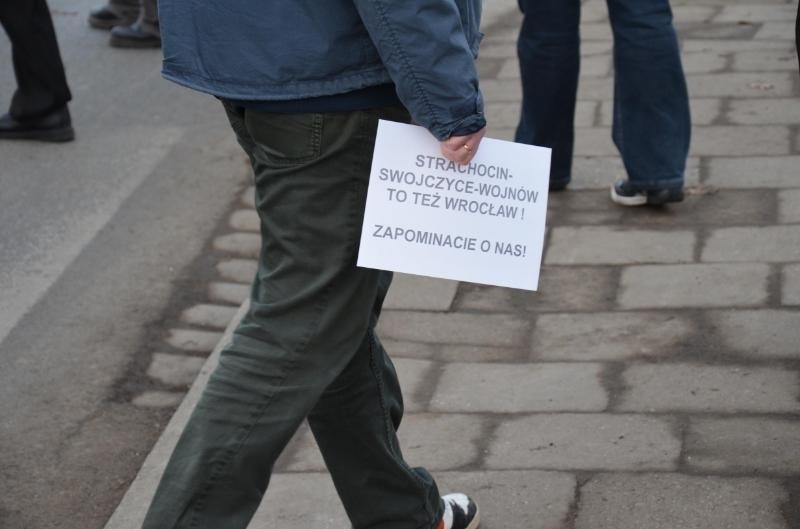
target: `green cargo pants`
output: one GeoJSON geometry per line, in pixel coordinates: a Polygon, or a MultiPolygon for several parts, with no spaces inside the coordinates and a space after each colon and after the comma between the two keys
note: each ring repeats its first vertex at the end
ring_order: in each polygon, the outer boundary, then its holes
{"type": "Polygon", "coordinates": [[[266,490],[274,462],[304,419],[308,420],[351,522],[356,529],[431,529],[438,525],[443,508],[435,482],[424,469],[411,469],[404,461],[395,435],[402,416],[402,399],[395,369],[373,330],[392,274],[355,265],[378,118],[408,122],[408,113],[398,108],[327,114],[267,114],[225,104],[229,120],[254,168],[257,210],[261,220],[262,247],[258,272],[252,287],[250,310],[235,332],[186,427],[169,462],[142,529],[198,528],[205,529],[245,529],[266,490]]]}

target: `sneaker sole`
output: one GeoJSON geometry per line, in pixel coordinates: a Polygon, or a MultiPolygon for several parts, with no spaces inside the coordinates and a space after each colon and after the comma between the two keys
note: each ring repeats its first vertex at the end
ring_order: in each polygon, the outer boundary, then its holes
{"type": "Polygon", "coordinates": [[[684,194],[682,189],[667,189],[652,193],[648,193],[647,198],[647,204],[655,206],[663,205],[669,203],[681,202],[684,198],[684,194]]]}
{"type": "Polygon", "coordinates": [[[624,206],[640,206],[648,204],[648,200],[647,196],[638,194],[631,197],[628,197],[617,194],[613,185],[611,189],[610,195],[613,202],[624,206]]]}
{"type": "Polygon", "coordinates": [[[480,516],[480,512],[476,504],[476,512],[472,520],[465,529],[476,529],[479,527],[481,519],[480,516]]]}
{"type": "Polygon", "coordinates": [[[120,48],[139,49],[146,49],[161,48],[161,40],[132,39],[122,38],[112,35],[109,42],[112,47],[120,48]]]}
{"type": "Polygon", "coordinates": [[[89,26],[96,29],[105,30],[109,30],[118,25],[124,25],[125,21],[104,20],[89,18],[88,21],[89,26]]]}
{"type": "Polygon", "coordinates": [[[5,131],[0,132],[0,139],[23,140],[32,140],[50,142],[66,142],[74,140],[75,136],[73,127],[65,127],[65,128],[49,130],[40,130],[13,132],[5,131]]]}

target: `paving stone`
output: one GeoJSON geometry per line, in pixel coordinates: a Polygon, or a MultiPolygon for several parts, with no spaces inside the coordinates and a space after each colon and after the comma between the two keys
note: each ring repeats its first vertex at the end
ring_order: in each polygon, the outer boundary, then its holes
{"type": "Polygon", "coordinates": [[[269,528],[292,529],[306,528],[323,529],[338,529],[351,526],[328,472],[319,473],[287,474],[273,475],[264,498],[247,529],[265,529],[269,528]]]}
{"type": "Polygon", "coordinates": [[[683,53],[681,57],[683,69],[686,74],[707,74],[721,71],[725,69],[729,61],[724,54],[707,52],[694,52],[692,53],[683,53]]]}
{"type": "Polygon", "coordinates": [[[594,77],[605,77],[612,74],[612,60],[611,56],[601,55],[591,56],[581,58],[580,71],[581,78],[594,77]]]}
{"type": "Polygon", "coordinates": [[[673,7],[673,19],[676,24],[681,24],[689,22],[706,22],[717,12],[715,7],[703,5],[678,5],[673,7]]]}
{"type": "Polygon", "coordinates": [[[231,214],[229,223],[230,227],[236,230],[251,232],[260,232],[260,220],[255,210],[253,209],[248,209],[246,210],[238,210],[231,214]]]}
{"type": "Polygon", "coordinates": [[[581,23],[595,23],[609,20],[608,19],[608,13],[606,5],[601,2],[592,2],[591,1],[582,3],[581,8],[581,23]]]}
{"type": "MultiPolygon", "coordinates": [[[[663,208],[637,208],[617,207],[610,203],[607,189],[596,191],[574,191],[550,196],[549,203],[550,209],[558,211],[558,226],[604,225],[635,226],[641,229],[663,229],[665,225],[673,228],[696,229],[700,226],[770,225],[776,224],[777,196],[770,190],[722,190],[709,186],[690,184],[685,187],[686,198],[682,203],[663,208]]],[[[540,293],[546,294],[546,286],[540,286],[540,293]]]]}
{"type": "Polygon", "coordinates": [[[511,471],[461,472],[438,472],[434,475],[441,494],[460,491],[467,491],[481,507],[481,528],[510,528],[522,526],[526,529],[552,529],[565,527],[575,495],[576,481],[574,476],[566,473],[542,471],[511,471]]]}
{"type": "Polygon", "coordinates": [[[692,133],[692,145],[689,152],[694,156],[729,156],[733,154],[738,156],[781,155],[789,154],[791,148],[790,143],[790,131],[788,127],[782,126],[714,126],[694,127],[692,133]]]}
{"type": "Polygon", "coordinates": [[[710,366],[691,364],[637,364],[628,366],[623,373],[624,384],[627,389],[620,400],[618,409],[622,411],[653,412],[677,411],[734,413],[738,412],[791,413],[800,411],[800,402],[797,397],[800,386],[800,377],[797,373],[778,368],[765,368],[749,366],[710,366]]]}
{"type": "MultiPolygon", "coordinates": [[[[505,128],[514,129],[518,125],[520,114],[520,105],[518,101],[516,102],[494,103],[485,105],[485,114],[490,123],[496,128],[505,128]]],[[[581,101],[576,104],[575,127],[593,127],[598,103],[593,101],[581,101]]]]}
{"type": "Polygon", "coordinates": [[[205,358],[191,356],[160,353],[155,353],[147,372],[148,376],[166,384],[177,386],[188,386],[192,384],[206,360],[205,358]]]}
{"type": "Polygon", "coordinates": [[[739,52],[733,55],[733,69],[737,71],[749,71],[753,72],[774,71],[797,71],[797,55],[795,50],[778,51],[774,50],[755,50],[739,52]]]}
{"type": "Polygon", "coordinates": [[[259,235],[248,233],[233,233],[220,236],[214,239],[213,244],[213,249],[219,252],[227,253],[246,258],[258,258],[261,247],[261,239],[259,235]]]}
{"type": "Polygon", "coordinates": [[[520,316],[503,314],[490,315],[428,313],[405,311],[384,311],[378,326],[379,335],[394,340],[418,341],[434,343],[501,346],[509,347],[522,344],[528,331],[528,322],[520,316]]]}
{"type": "Polygon", "coordinates": [[[407,413],[415,413],[423,410],[427,403],[429,390],[428,385],[428,376],[433,368],[434,364],[428,361],[416,359],[398,358],[393,360],[403,394],[404,408],[407,413]]]}
{"type": "Polygon", "coordinates": [[[445,367],[431,402],[431,410],[441,412],[472,412],[505,413],[560,411],[602,411],[607,407],[608,399],[600,380],[603,364],[568,363],[564,364],[548,364],[450,364],[445,367]]]}
{"type": "Polygon", "coordinates": [[[795,31],[795,22],[783,21],[781,22],[767,22],[763,24],[754,37],[756,40],[781,40],[794,41],[795,31]]]}
{"type": "Polygon", "coordinates": [[[785,97],[794,95],[793,83],[790,72],[762,72],[760,73],[719,73],[687,76],[687,82],[689,86],[689,93],[694,97],[785,97]]]}
{"type": "Polygon", "coordinates": [[[701,260],[705,262],[779,262],[800,261],[800,231],[794,226],[766,226],[764,227],[743,227],[721,228],[712,231],[703,249],[701,260]]]}
{"type": "Polygon", "coordinates": [[[800,359],[800,311],[766,310],[742,310],[713,313],[709,315],[718,335],[731,351],[747,357],[759,359],[768,358],[791,358],[800,359]]]}
{"type": "MultiPolygon", "coordinates": [[[[612,183],[619,178],[626,177],[626,173],[622,162],[616,151],[614,156],[581,155],[573,157],[572,180],[569,186],[569,190],[602,189],[607,191],[612,183]]],[[[687,163],[685,179],[687,185],[694,185],[699,183],[699,164],[697,158],[690,158],[687,163]]],[[[605,128],[605,135],[610,139],[610,130],[605,128]]],[[[559,195],[551,194],[550,198],[554,199],[559,195]]],[[[594,127],[593,131],[602,130],[594,127]]]]}
{"type": "Polygon", "coordinates": [[[216,267],[218,272],[223,278],[227,280],[244,284],[251,284],[258,268],[258,264],[256,260],[240,259],[230,259],[219,262],[216,267]]]}
{"type": "Polygon", "coordinates": [[[782,275],[782,305],[800,305],[800,264],[794,264],[784,267],[782,275]]]}
{"type": "Polygon", "coordinates": [[[550,414],[508,419],[503,421],[497,429],[486,460],[486,467],[492,469],[515,469],[526,468],[570,470],[670,470],[675,468],[681,451],[680,441],[673,432],[673,425],[665,419],[637,415],[584,414],[550,414]]]}
{"type": "Polygon", "coordinates": [[[739,474],[751,474],[795,475],[800,473],[800,423],[795,419],[735,417],[737,418],[692,418],[686,440],[685,457],[689,469],[706,472],[727,472],[739,474]]]}
{"type": "Polygon", "coordinates": [[[604,127],[590,127],[575,129],[575,140],[574,151],[577,156],[605,156],[614,155],[618,152],[612,141],[609,130],[604,127]]]}
{"type": "Polygon", "coordinates": [[[785,41],[764,41],[742,40],[699,39],[698,39],[681,38],[681,43],[683,52],[699,52],[732,53],[745,51],[764,50],[777,50],[784,52],[793,48],[790,44],[785,41]]]}
{"type": "Polygon", "coordinates": [[[584,78],[580,80],[578,88],[577,100],[599,100],[610,101],[613,97],[613,80],[611,77],[605,78],[598,77],[594,78],[584,78]]]}
{"type": "Polygon", "coordinates": [[[800,223],[800,189],[793,189],[789,190],[783,190],[778,193],[779,205],[779,220],[783,223],[800,223]]]}
{"type": "MultiPolygon", "coordinates": [[[[580,52],[583,57],[608,54],[612,52],[613,48],[613,42],[609,41],[587,41],[581,43],[580,52]]],[[[587,16],[586,4],[582,4],[582,18],[587,16]]]]}
{"type": "Polygon", "coordinates": [[[224,330],[233,318],[238,310],[238,308],[229,306],[205,304],[199,304],[183,311],[180,318],[184,323],[204,327],[209,327],[224,330]]]}
{"type": "MultiPolygon", "coordinates": [[[[692,123],[695,125],[708,125],[720,117],[722,110],[722,100],[718,98],[692,98],[690,101],[692,123]]],[[[613,116],[613,102],[604,102],[601,107],[601,125],[608,126],[612,126],[613,116]]]]}
{"type": "Polygon", "coordinates": [[[498,347],[474,345],[459,345],[441,344],[438,360],[445,362],[501,362],[518,361],[527,359],[528,355],[527,348],[523,345],[512,347],[498,347]]]}
{"type": "Polygon", "coordinates": [[[620,229],[616,227],[588,226],[584,227],[558,227],[552,229],[549,246],[546,252],[545,263],[549,265],[560,264],[613,264],[646,263],[675,263],[692,261],[695,242],[695,234],[689,231],[674,231],[670,232],[629,229],[620,229]]]}
{"type": "Polygon", "coordinates": [[[480,81],[480,86],[482,94],[486,103],[509,102],[520,102],[522,93],[520,83],[509,82],[508,80],[485,79],[480,81]]]}
{"type": "Polygon", "coordinates": [[[619,313],[547,314],[538,316],[532,339],[532,357],[547,360],[576,360],[581,361],[604,360],[619,360],[635,357],[655,357],[669,355],[681,341],[685,340],[694,330],[689,320],[676,315],[652,312],[642,313],[619,313]]]}
{"type": "Polygon", "coordinates": [[[459,283],[455,281],[412,275],[395,273],[392,284],[384,304],[384,309],[391,309],[445,311],[449,310],[457,291],[459,283]]]}
{"type": "Polygon", "coordinates": [[[800,187],[797,169],[800,165],[800,156],[784,156],[780,157],[719,158],[712,158],[709,162],[709,172],[707,183],[716,187],[725,188],[789,188],[800,187]]]}
{"type": "MultiPolygon", "coordinates": [[[[497,79],[519,80],[521,77],[519,62],[516,57],[504,61],[503,65],[497,75],[497,79]]],[[[517,111],[519,111],[519,105],[517,105],[517,111]]]]}
{"type": "Polygon", "coordinates": [[[759,27],[752,24],[724,23],[719,24],[690,24],[680,28],[680,34],[682,38],[693,39],[730,39],[745,40],[753,38],[759,27]]]}
{"type": "MultiPolygon", "coordinates": [[[[404,417],[398,434],[404,459],[413,466],[422,466],[431,470],[440,470],[458,468],[473,464],[479,456],[479,446],[484,430],[484,419],[477,415],[439,414],[409,414],[404,417]]],[[[326,468],[318,448],[309,429],[294,441],[296,449],[291,459],[291,463],[286,466],[286,471],[320,471],[326,468]]]]}
{"type": "Polygon", "coordinates": [[[209,300],[218,303],[225,303],[237,306],[246,300],[250,294],[250,286],[238,283],[212,282],[208,288],[208,292],[209,300]]]}
{"type": "Polygon", "coordinates": [[[487,119],[494,127],[513,128],[517,126],[520,114],[520,103],[518,102],[506,102],[486,104],[484,109],[487,119]]]}
{"type": "Polygon", "coordinates": [[[534,311],[542,311],[559,312],[575,310],[609,310],[613,304],[616,286],[616,272],[609,267],[544,266],[541,271],[539,291],[533,292],[481,285],[473,285],[463,286],[456,305],[457,310],[471,310],[495,312],[534,311]]]}
{"type": "Polygon", "coordinates": [[[719,264],[713,265],[693,264],[636,266],[626,268],[622,274],[618,299],[620,307],[626,309],[649,308],[714,307],[756,306],[764,304],[768,298],[767,288],[770,270],[767,264],[754,263],[750,264],[719,264]]]}
{"type": "MultiPolygon", "coordinates": [[[[462,286],[454,308],[456,311],[466,311],[511,312],[519,310],[522,303],[517,290],[506,288],[475,284],[466,284],[462,286]]],[[[543,277],[540,277],[540,291],[543,290],[543,277]]]]}
{"type": "Polygon", "coordinates": [[[527,349],[520,347],[500,347],[469,345],[432,344],[407,341],[397,341],[389,339],[382,339],[385,348],[392,358],[406,358],[429,359],[444,362],[503,362],[518,361],[528,358],[527,349]]]}
{"type": "Polygon", "coordinates": [[[213,350],[222,338],[223,333],[218,332],[183,329],[171,329],[167,337],[166,342],[173,347],[187,351],[209,353],[213,350]]]}
{"type": "Polygon", "coordinates": [[[495,79],[506,64],[512,62],[516,65],[517,63],[515,59],[501,58],[492,58],[482,57],[476,62],[476,66],[479,79],[495,79]]]}
{"type": "Polygon", "coordinates": [[[796,12],[796,7],[791,5],[765,5],[761,2],[747,2],[754,5],[728,5],[722,8],[719,12],[713,19],[713,23],[724,22],[738,22],[742,21],[755,22],[778,21],[784,21],[794,19],[796,12]]]}
{"type": "Polygon", "coordinates": [[[492,44],[499,43],[514,43],[517,41],[519,33],[519,27],[516,25],[503,25],[494,27],[490,34],[485,37],[485,41],[492,44]]]}
{"type": "Polygon", "coordinates": [[[148,408],[169,408],[178,406],[182,401],[186,393],[178,392],[152,391],[147,391],[133,398],[132,403],[136,406],[148,408]]]}
{"type": "Polygon", "coordinates": [[[486,43],[491,41],[485,40],[480,49],[480,56],[478,60],[485,59],[493,59],[497,58],[504,59],[508,59],[516,56],[517,52],[517,45],[512,43],[505,44],[495,43],[490,43],[488,46],[486,43]]]}
{"type": "Polygon", "coordinates": [[[728,529],[786,529],[781,512],[782,505],[789,498],[778,482],[763,479],[704,477],[675,474],[635,474],[616,473],[593,476],[581,489],[581,504],[575,525],[575,529],[689,529],[723,528],[728,529]]]}
{"type": "Polygon", "coordinates": [[[508,141],[513,142],[515,138],[515,128],[500,128],[493,125],[490,121],[487,125],[486,137],[508,141]]]}
{"type": "Polygon", "coordinates": [[[380,336],[380,340],[383,346],[389,354],[391,358],[437,359],[440,346],[436,344],[422,343],[410,341],[399,341],[385,338],[380,336]]]}
{"type": "Polygon", "coordinates": [[[728,118],[732,123],[743,124],[783,124],[792,125],[800,122],[800,109],[798,109],[797,100],[788,98],[777,98],[775,99],[735,99],[730,102],[730,109],[728,113],[728,118]]]}
{"type": "Polygon", "coordinates": [[[609,24],[604,22],[600,23],[597,23],[582,21],[580,28],[581,41],[587,41],[596,40],[605,41],[612,40],[613,37],[611,28],[609,24]]]}
{"type": "Polygon", "coordinates": [[[254,209],[255,206],[255,193],[256,191],[254,186],[250,186],[242,192],[240,198],[240,202],[244,205],[254,209]]]}

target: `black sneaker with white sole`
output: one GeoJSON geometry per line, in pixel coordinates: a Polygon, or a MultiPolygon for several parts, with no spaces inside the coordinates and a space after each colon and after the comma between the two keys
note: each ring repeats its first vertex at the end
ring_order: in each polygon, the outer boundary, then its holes
{"type": "Polygon", "coordinates": [[[683,201],[684,195],[682,188],[667,188],[663,189],[642,191],[632,189],[629,182],[624,179],[618,179],[611,187],[611,200],[616,203],[624,206],[661,205],[673,202],[679,202],[683,201]]]}
{"type": "Polygon", "coordinates": [[[460,493],[444,495],[442,498],[445,508],[443,517],[439,524],[438,529],[477,529],[480,523],[480,516],[477,504],[470,498],[467,495],[460,493]]]}

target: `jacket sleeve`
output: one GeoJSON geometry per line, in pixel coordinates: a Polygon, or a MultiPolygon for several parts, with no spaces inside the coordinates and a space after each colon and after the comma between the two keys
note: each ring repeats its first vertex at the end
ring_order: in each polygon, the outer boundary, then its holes
{"type": "Polygon", "coordinates": [[[462,24],[462,18],[455,0],[353,0],[356,8],[382,60],[397,88],[398,96],[418,123],[428,129],[440,142],[454,135],[461,135],[479,130],[485,125],[483,102],[479,89],[473,54],[462,24]]]}

